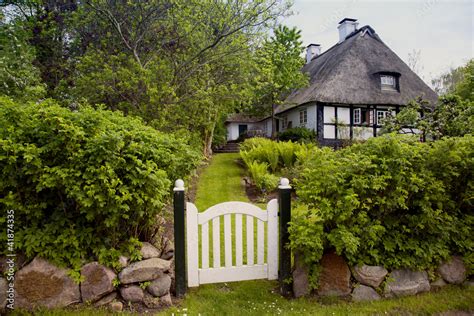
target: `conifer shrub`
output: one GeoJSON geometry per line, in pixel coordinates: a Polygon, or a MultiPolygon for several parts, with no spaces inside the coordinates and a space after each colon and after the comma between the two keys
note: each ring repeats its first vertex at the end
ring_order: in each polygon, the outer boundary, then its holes
{"type": "MultiPolygon", "coordinates": [[[[163,134],[146,125],[138,118],[124,117],[121,113],[95,109],[85,106],[76,111],[71,111],[50,101],[37,104],[19,104],[4,98],[0,98],[0,204],[3,210],[13,210],[15,215],[15,248],[29,257],[38,255],[59,264],[77,268],[86,260],[93,258],[112,266],[121,253],[127,253],[133,258],[137,256],[138,239],[155,223],[156,215],[162,213],[174,180],[185,177],[195,168],[200,159],[200,154],[187,145],[185,140],[168,134],[163,134]]],[[[0,243],[5,244],[6,212],[3,213],[0,219],[1,232],[0,243]]]]}
{"type": "Polygon", "coordinates": [[[381,137],[373,138],[364,143],[355,145],[336,151],[328,148],[314,149],[307,154],[296,183],[298,197],[302,205],[294,211],[290,231],[291,248],[295,251],[301,252],[309,265],[316,265],[325,250],[334,249],[352,264],[381,265],[390,268],[432,269],[445,259],[454,254],[462,255],[472,274],[474,245],[474,185],[473,178],[474,164],[474,137],[448,138],[431,143],[422,143],[411,137],[391,134],[381,137]]]}

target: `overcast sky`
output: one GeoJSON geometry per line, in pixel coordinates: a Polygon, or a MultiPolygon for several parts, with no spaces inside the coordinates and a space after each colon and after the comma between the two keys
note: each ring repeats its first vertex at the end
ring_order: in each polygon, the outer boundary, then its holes
{"type": "Polygon", "coordinates": [[[464,64],[470,59],[474,57],[473,40],[473,30],[474,0],[406,0],[402,1],[350,0],[294,0],[293,15],[282,22],[289,26],[295,26],[302,30],[302,38],[305,46],[311,43],[321,44],[323,52],[338,42],[338,33],[337,26],[339,21],[346,17],[358,19],[359,27],[370,25],[387,45],[402,59],[407,62],[409,54],[415,51],[419,52],[419,75],[429,84],[431,79],[450,69],[464,64]]]}

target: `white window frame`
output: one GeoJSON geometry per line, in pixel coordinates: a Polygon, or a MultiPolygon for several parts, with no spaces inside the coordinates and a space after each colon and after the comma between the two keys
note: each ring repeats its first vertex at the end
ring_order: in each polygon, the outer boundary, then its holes
{"type": "Polygon", "coordinates": [[[382,125],[381,119],[382,120],[386,118],[387,118],[389,111],[387,110],[378,110],[377,109],[376,114],[377,125],[382,125]]]}
{"type": "Polygon", "coordinates": [[[307,123],[307,109],[304,109],[299,112],[299,118],[300,126],[305,126],[307,123]]]}
{"type": "Polygon", "coordinates": [[[353,111],[353,124],[361,124],[361,109],[359,108],[355,108],[353,111]]]}
{"type": "Polygon", "coordinates": [[[385,86],[390,86],[395,88],[396,82],[395,77],[391,75],[382,75],[380,76],[381,80],[381,84],[385,86]]]}

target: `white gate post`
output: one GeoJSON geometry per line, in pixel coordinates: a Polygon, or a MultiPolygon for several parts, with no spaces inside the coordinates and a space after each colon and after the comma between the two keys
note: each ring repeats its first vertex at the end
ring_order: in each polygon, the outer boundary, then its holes
{"type": "Polygon", "coordinates": [[[199,248],[198,241],[198,211],[195,205],[191,203],[186,203],[187,237],[186,235],[187,247],[187,257],[188,287],[194,287],[199,286],[199,274],[198,270],[199,266],[199,257],[198,252],[199,248]]]}
{"type": "Polygon", "coordinates": [[[278,279],[278,240],[279,242],[278,233],[278,203],[277,199],[272,199],[267,205],[268,220],[267,223],[267,246],[268,252],[267,256],[268,276],[268,280],[274,280],[278,279]]]}

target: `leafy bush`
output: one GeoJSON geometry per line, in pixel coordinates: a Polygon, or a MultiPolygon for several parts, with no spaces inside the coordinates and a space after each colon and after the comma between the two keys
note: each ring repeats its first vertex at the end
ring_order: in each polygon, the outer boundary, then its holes
{"type": "Polygon", "coordinates": [[[304,143],[308,143],[315,142],[316,140],[316,135],[315,131],[304,127],[297,127],[293,128],[290,128],[282,132],[278,133],[278,139],[281,141],[290,141],[304,143]]]}
{"type": "Polygon", "coordinates": [[[248,152],[259,147],[270,146],[274,143],[272,140],[266,138],[254,137],[255,138],[246,139],[240,146],[240,150],[248,152]]]}
{"type": "MultiPolygon", "coordinates": [[[[188,147],[182,140],[170,135],[164,134],[144,125],[139,118],[125,117],[120,113],[83,107],[78,111],[72,112],[49,101],[39,104],[17,104],[5,98],[0,98],[0,187],[2,208],[15,210],[15,243],[18,250],[30,257],[37,255],[77,268],[83,260],[93,257],[109,265],[116,261],[120,253],[125,251],[136,257],[137,240],[145,234],[155,222],[156,217],[164,208],[174,179],[185,177],[194,169],[200,159],[200,155],[188,147]]],[[[1,228],[5,228],[5,214],[0,219],[1,228]]],[[[6,233],[2,232],[0,242],[5,243],[6,233]]]]}
{"type": "Polygon", "coordinates": [[[263,192],[269,190],[271,190],[277,187],[279,178],[275,176],[268,173],[268,164],[264,162],[265,163],[261,163],[256,161],[250,161],[248,165],[248,169],[252,179],[255,185],[259,190],[263,192]]]}
{"type": "Polygon", "coordinates": [[[450,255],[455,253],[463,255],[472,270],[474,243],[474,211],[472,197],[474,193],[473,175],[474,165],[474,136],[441,140],[430,144],[417,142],[415,138],[398,135],[388,135],[383,137],[373,138],[366,142],[337,151],[326,148],[312,150],[304,164],[302,173],[297,183],[297,194],[307,208],[295,214],[290,227],[291,246],[294,250],[302,252],[309,263],[315,264],[321,258],[324,249],[334,248],[338,254],[344,255],[351,264],[361,263],[384,266],[388,268],[401,268],[424,269],[434,267],[450,255]]]}
{"type": "Polygon", "coordinates": [[[295,144],[290,141],[288,142],[281,142],[277,143],[277,148],[282,161],[282,165],[287,167],[291,167],[294,165],[296,158],[296,154],[295,154],[297,147],[295,144]]]}
{"type": "Polygon", "coordinates": [[[278,142],[263,138],[253,138],[247,140],[241,144],[240,151],[241,149],[241,157],[248,166],[248,162],[253,161],[264,162],[268,163],[273,173],[275,173],[280,167],[289,168],[293,167],[299,156],[303,156],[306,157],[311,150],[316,146],[313,144],[301,144],[290,142],[278,142]]]}

